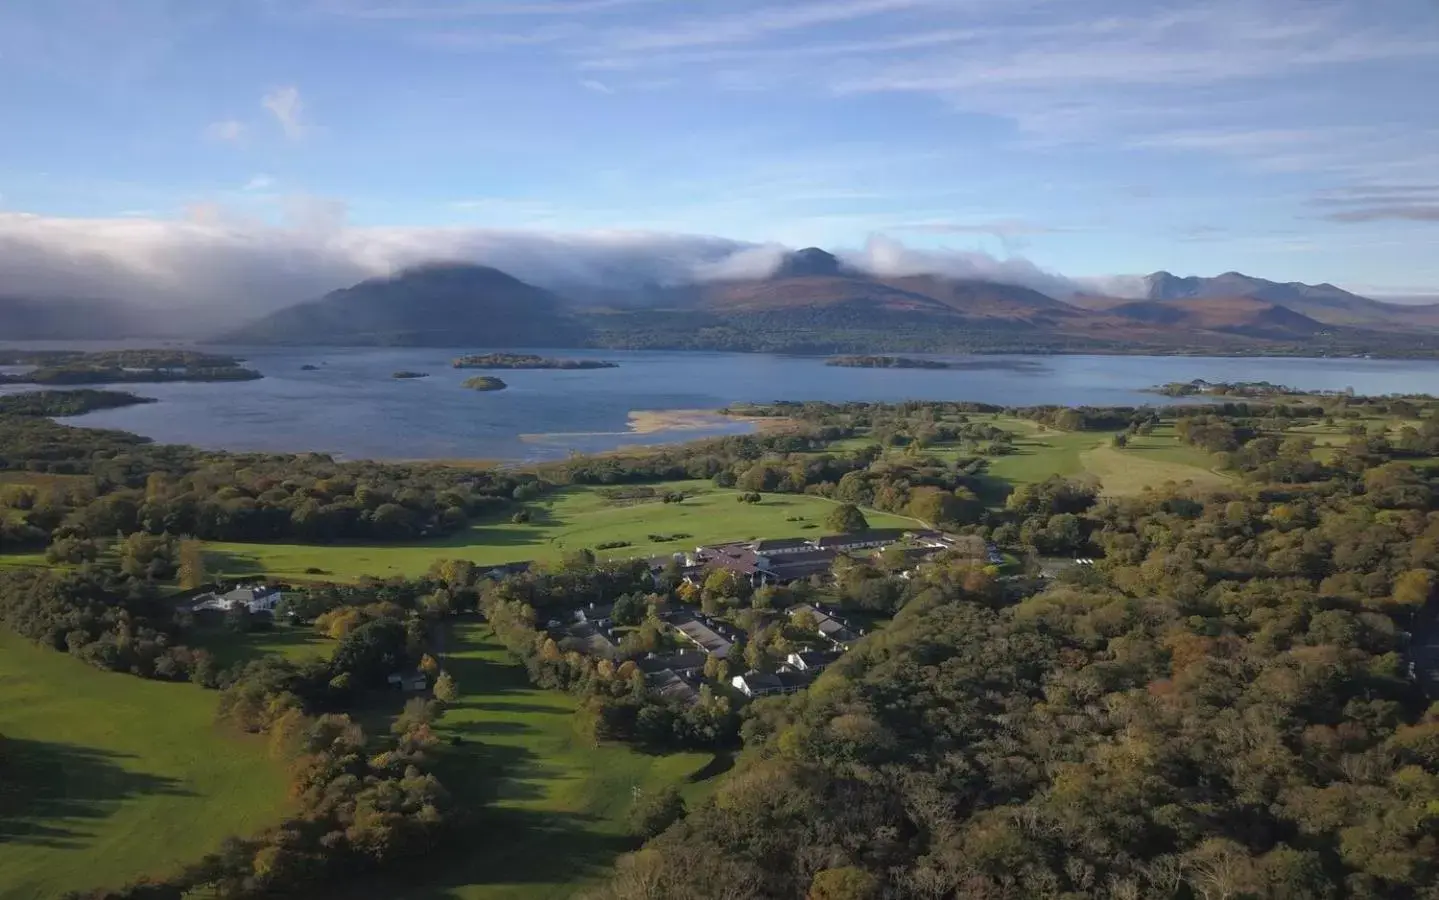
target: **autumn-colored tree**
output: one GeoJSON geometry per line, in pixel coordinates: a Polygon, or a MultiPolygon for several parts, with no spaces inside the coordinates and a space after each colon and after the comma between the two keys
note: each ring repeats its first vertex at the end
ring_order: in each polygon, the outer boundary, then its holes
{"type": "Polygon", "coordinates": [[[452,703],[459,699],[460,693],[456,681],[448,672],[442,671],[435,681],[433,691],[435,699],[447,704],[452,703]]]}
{"type": "Polygon", "coordinates": [[[177,578],[179,587],[183,590],[195,590],[207,583],[208,577],[202,545],[199,541],[188,539],[180,542],[178,553],[178,565],[177,578]]]}

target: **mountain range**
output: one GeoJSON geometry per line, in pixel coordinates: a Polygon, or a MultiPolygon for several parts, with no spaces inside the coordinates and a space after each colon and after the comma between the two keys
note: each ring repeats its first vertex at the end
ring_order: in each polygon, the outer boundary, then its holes
{"type": "MultiPolygon", "coordinates": [[[[1015,284],[938,275],[883,276],[851,267],[823,249],[809,248],[785,255],[769,276],[646,287],[630,292],[602,288],[550,291],[489,267],[463,263],[434,263],[375,278],[275,312],[214,339],[223,343],[512,347],[582,347],[756,350],[815,353],[899,351],[1148,352],[1439,355],[1439,305],[1413,306],[1379,302],[1326,284],[1277,283],[1231,271],[1209,279],[1158,272],[1143,279],[1141,296],[1120,297],[1085,294],[1057,297],[1015,284]]],[[[18,303],[0,296],[0,339],[112,336],[133,333],[132,315],[122,321],[53,301],[18,303]]]]}

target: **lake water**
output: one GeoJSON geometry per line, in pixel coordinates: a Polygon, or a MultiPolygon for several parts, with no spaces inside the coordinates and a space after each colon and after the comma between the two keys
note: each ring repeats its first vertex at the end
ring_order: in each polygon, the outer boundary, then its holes
{"type": "Polygon", "coordinates": [[[749,354],[678,352],[563,351],[546,355],[613,360],[620,368],[578,371],[547,370],[494,372],[510,385],[501,392],[475,392],[460,386],[474,371],[452,369],[449,360],[477,349],[212,348],[242,357],[267,377],[253,382],[137,385],[126,388],[160,403],[94,413],[66,421],[79,425],[123,429],[162,441],[233,450],[330,452],[347,458],[530,460],[746,431],[745,424],[713,421],[688,429],[639,434],[628,429],[633,411],[714,409],[733,402],[787,400],[868,401],[965,400],[1017,406],[1043,404],[1137,405],[1161,403],[1167,399],[1141,390],[1171,380],[1269,381],[1303,389],[1353,390],[1369,394],[1416,392],[1439,394],[1439,361],[1349,359],[1055,356],[931,357],[960,362],[964,368],[944,370],[828,368],[820,358],[749,354]],[[399,369],[429,372],[429,378],[397,381],[390,376],[399,369]]]}

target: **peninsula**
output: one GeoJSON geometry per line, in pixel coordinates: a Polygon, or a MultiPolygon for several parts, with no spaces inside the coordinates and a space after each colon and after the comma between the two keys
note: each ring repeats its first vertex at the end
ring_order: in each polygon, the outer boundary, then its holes
{"type": "Polygon", "coordinates": [[[0,396],[0,415],[56,417],[73,416],[89,412],[157,402],[154,398],[143,397],[126,392],[81,389],[59,391],[41,390],[0,396]]]}
{"type": "Polygon", "coordinates": [[[532,354],[492,353],[491,354],[462,356],[452,362],[453,367],[463,369],[554,369],[577,370],[615,368],[619,365],[610,361],[547,358],[532,354]]]}
{"type": "Polygon", "coordinates": [[[896,356],[851,355],[834,357],[827,360],[826,365],[835,367],[874,368],[932,369],[939,370],[952,368],[950,363],[939,361],[896,356]]]}
{"type": "Polygon", "coordinates": [[[502,380],[492,376],[476,376],[468,379],[463,382],[462,386],[466,388],[478,391],[497,391],[506,389],[509,386],[502,380]]]}

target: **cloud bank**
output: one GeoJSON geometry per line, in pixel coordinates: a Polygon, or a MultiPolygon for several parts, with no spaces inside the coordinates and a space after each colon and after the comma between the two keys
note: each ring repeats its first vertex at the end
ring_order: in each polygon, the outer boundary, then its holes
{"type": "MultiPolygon", "coordinates": [[[[358,227],[344,224],[344,205],[320,200],[289,202],[284,225],[230,219],[221,208],[199,208],[185,221],[150,219],[72,219],[0,212],[0,294],[40,297],[102,298],[174,313],[199,327],[228,327],[355,282],[430,261],[464,261],[493,266],[522,279],[562,292],[568,287],[632,287],[765,277],[775,271],[788,248],[711,236],[629,231],[551,232],[500,229],[358,227]]],[[[860,249],[837,252],[849,265],[883,276],[934,274],[1020,284],[1060,297],[1084,288],[1079,282],[1046,271],[1024,258],[999,259],[982,253],[913,249],[891,238],[874,236],[860,249]]]]}

